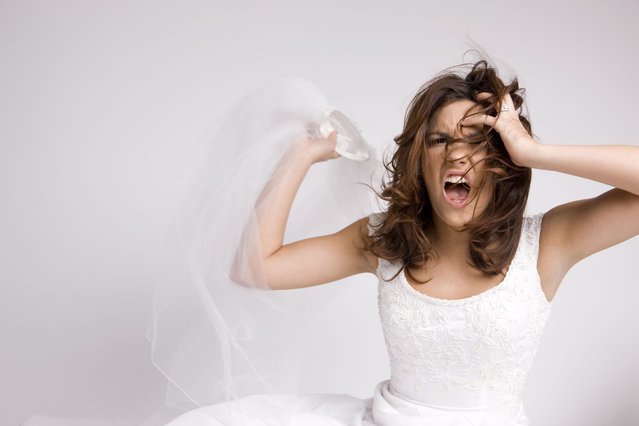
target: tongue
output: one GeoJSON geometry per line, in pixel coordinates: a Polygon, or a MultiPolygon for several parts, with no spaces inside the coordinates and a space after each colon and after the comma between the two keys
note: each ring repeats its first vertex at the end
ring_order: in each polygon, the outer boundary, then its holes
{"type": "Polygon", "coordinates": [[[468,195],[469,191],[464,185],[458,184],[446,189],[446,192],[449,198],[456,201],[465,199],[468,195]]]}

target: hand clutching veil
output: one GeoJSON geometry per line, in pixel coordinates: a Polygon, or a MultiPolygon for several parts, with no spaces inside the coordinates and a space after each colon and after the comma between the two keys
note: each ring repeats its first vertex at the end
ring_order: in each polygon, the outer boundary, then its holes
{"type": "Polygon", "coordinates": [[[298,391],[305,335],[304,324],[341,290],[335,285],[331,292],[309,294],[305,289],[280,291],[269,290],[259,245],[257,222],[260,209],[268,205],[270,192],[266,190],[280,161],[297,138],[304,135],[318,137],[334,129],[338,131],[337,149],[341,158],[314,164],[298,191],[287,222],[285,243],[333,232],[379,209],[370,185],[377,188],[383,168],[374,147],[365,142],[358,130],[344,114],[330,108],[321,92],[309,81],[286,78],[247,94],[228,114],[209,142],[208,152],[191,179],[164,239],[178,266],[159,280],[147,335],[151,343],[152,361],[168,380],[167,405],[189,409],[253,394],[294,393],[298,391]]]}

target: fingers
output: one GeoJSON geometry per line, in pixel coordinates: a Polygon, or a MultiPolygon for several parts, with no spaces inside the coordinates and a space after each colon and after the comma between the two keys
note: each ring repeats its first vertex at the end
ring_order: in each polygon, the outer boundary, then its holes
{"type": "Polygon", "coordinates": [[[330,141],[332,146],[333,146],[333,150],[331,154],[330,159],[336,159],[342,156],[334,150],[337,142],[337,130],[332,130],[334,131],[330,132],[327,139],[330,141]]]}
{"type": "Polygon", "coordinates": [[[512,100],[512,98],[509,93],[506,93],[502,99],[502,104],[504,104],[504,103],[508,106],[509,110],[510,111],[515,112],[516,110],[514,103],[512,100]]]}
{"type": "MultiPolygon", "coordinates": [[[[510,94],[506,93],[501,99],[497,106],[497,110],[501,113],[501,105],[507,105],[509,111],[515,111],[516,109],[514,103],[510,94]]],[[[481,92],[475,96],[478,101],[483,101],[490,98],[496,96],[492,93],[488,92],[481,92]]]]}
{"type": "Polygon", "coordinates": [[[475,114],[465,118],[461,123],[464,126],[469,127],[482,124],[487,126],[494,127],[497,121],[497,117],[492,116],[484,114],[475,114]]]}
{"type": "Polygon", "coordinates": [[[477,95],[476,96],[477,100],[482,101],[494,96],[492,93],[488,92],[481,92],[477,95]]]}

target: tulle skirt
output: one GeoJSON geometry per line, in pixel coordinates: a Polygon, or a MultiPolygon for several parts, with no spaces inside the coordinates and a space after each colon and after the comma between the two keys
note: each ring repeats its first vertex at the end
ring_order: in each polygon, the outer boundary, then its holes
{"type": "Polygon", "coordinates": [[[392,392],[389,380],[384,380],[376,386],[373,397],[366,399],[361,399],[345,394],[268,395],[254,395],[197,409],[183,414],[168,424],[170,426],[217,426],[221,425],[242,426],[417,426],[516,426],[530,425],[521,403],[519,411],[515,416],[509,416],[497,410],[474,408],[451,408],[437,407],[409,400],[392,392]]]}

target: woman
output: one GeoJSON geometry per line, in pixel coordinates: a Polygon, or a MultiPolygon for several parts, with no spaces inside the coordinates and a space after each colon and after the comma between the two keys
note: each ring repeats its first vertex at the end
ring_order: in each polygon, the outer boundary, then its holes
{"type": "Polygon", "coordinates": [[[327,139],[299,138],[290,146],[255,206],[260,238],[239,256],[253,259],[250,277],[237,267],[232,279],[247,286],[258,269],[269,289],[294,289],[332,282],[359,273],[374,273],[379,279],[379,308],[391,366],[391,379],[379,383],[371,399],[361,400],[347,395],[251,396],[194,410],[176,419],[170,425],[264,424],[453,425],[528,425],[521,397],[525,381],[550,311],[551,302],[565,274],[581,259],[639,234],[639,147],[630,146],[574,146],[542,145],[533,138],[528,120],[520,113],[523,101],[516,79],[506,86],[485,61],[478,61],[466,75],[446,71],[427,83],[411,101],[402,134],[395,138],[397,149],[387,167],[392,179],[383,185],[380,197],[389,203],[386,211],[363,217],[336,233],[283,244],[287,220],[296,192],[313,164],[338,158],[335,131],[327,139]],[[557,171],[598,181],[615,187],[598,197],[560,205],[542,215],[524,216],[532,168],[557,171]]]}

